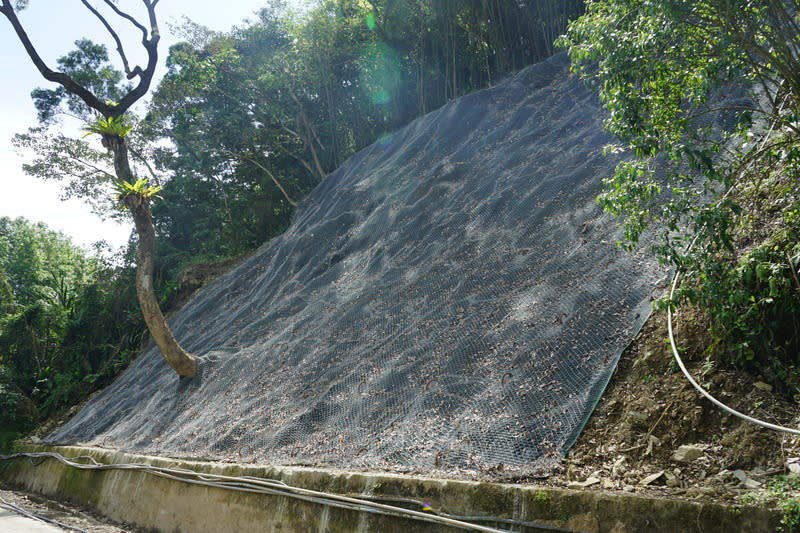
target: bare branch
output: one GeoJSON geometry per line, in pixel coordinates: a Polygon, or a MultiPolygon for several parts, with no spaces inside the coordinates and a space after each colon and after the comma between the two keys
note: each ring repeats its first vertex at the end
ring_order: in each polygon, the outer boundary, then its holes
{"type": "Polygon", "coordinates": [[[142,43],[148,55],[147,67],[143,70],[138,66],[129,72],[129,79],[139,74],[140,82],[132,89],[114,106],[99,99],[90,91],[75,81],[69,76],[61,72],[51,70],[43,61],[21,24],[10,0],[0,0],[0,11],[10,22],[26,51],[34,64],[45,79],[60,84],[66,89],[80,98],[91,108],[99,112],[104,116],[111,117],[121,116],[137,101],[148,92],[157,64],[158,58],[157,46],[160,39],[154,9],[157,1],[149,3],[145,0],[152,29],[150,40],[146,28],[133,19],[130,15],[122,12],[109,0],[105,0],[106,4],[110,5],[114,11],[131,22],[143,31],[144,36],[142,43]]]}
{"type": "Polygon", "coordinates": [[[121,115],[138,100],[147,93],[157,66],[158,58],[158,44],[160,36],[155,13],[155,8],[157,0],[150,2],[143,0],[147,10],[151,28],[149,40],[147,29],[129,15],[121,11],[109,0],[104,0],[118,15],[130,21],[143,32],[142,44],[147,53],[148,59],[147,66],[143,70],[138,66],[133,69],[134,75],[139,74],[139,84],[123,97],[115,108],[115,116],[121,115]]]}
{"type": "Polygon", "coordinates": [[[156,173],[154,169],[146,158],[142,155],[143,154],[129,145],[128,149],[134,156],[140,162],[144,164],[152,178],[152,182],[157,185],[161,184],[156,173]]]}
{"type": "Polygon", "coordinates": [[[86,88],[76,82],[69,76],[63,73],[51,70],[42,59],[22,26],[12,5],[11,0],[2,0],[0,11],[9,20],[25,50],[40,73],[47,80],[59,84],[80,98],[90,107],[107,116],[113,114],[114,107],[100,100],[86,88]]]}
{"type": "Polygon", "coordinates": [[[149,5],[147,0],[142,0],[147,8],[151,27],[151,34],[155,36],[160,34],[159,33],[157,22],[155,15],[155,8],[159,0],[153,0],[149,5]]]}
{"type": "Polygon", "coordinates": [[[85,7],[93,13],[102,23],[115,41],[117,51],[119,54],[123,63],[124,69],[128,79],[133,79],[141,70],[131,72],[128,61],[124,51],[122,43],[117,33],[113,29],[106,19],[86,0],[81,0],[85,7]]]}
{"type": "MultiPolygon", "coordinates": [[[[122,11],[110,0],[103,0],[116,14],[132,23],[136,27],[142,31],[143,35],[143,42],[148,40],[148,30],[134,18],[130,15],[122,11]]],[[[147,5],[147,2],[144,3],[147,5]]]]}

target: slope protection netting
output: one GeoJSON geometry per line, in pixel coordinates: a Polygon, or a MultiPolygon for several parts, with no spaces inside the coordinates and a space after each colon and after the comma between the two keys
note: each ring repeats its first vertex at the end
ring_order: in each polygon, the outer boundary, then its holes
{"type": "Polygon", "coordinates": [[[601,131],[598,102],[569,72],[563,54],[521,72],[497,86],[456,100],[353,156],[310,195],[285,234],[266,245],[235,270],[203,290],[173,319],[173,330],[185,347],[202,358],[202,376],[178,381],[154,348],[143,353],[125,374],[47,439],[51,442],[97,445],[147,453],[284,464],[312,464],[354,469],[417,471],[442,475],[546,475],[574,441],[606,385],[621,352],[648,315],[651,291],[664,272],[648,254],[619,251],[615,226],[594,204],[603,178],[617,162],[600,154],[610,139],[601,131]]]}

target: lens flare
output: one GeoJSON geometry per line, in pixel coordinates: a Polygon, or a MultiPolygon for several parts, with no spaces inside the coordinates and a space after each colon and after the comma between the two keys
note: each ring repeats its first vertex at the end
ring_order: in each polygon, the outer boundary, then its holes
{"type": "Polygon", "coordinates": [[[385,132],[379,136],[377,142],[381,147],[386,148],[392,144],[395,135],[391,132],[385,132]]]}
{"type": "Polygon", "coordinates": [[[360,67],[359,78],[359,84],[366,96],[373,104],[384,105],[390,103],[392,99],[392,95],[397,93],[402,82],[400,56],[392,47],[383,42],[371,43],[364,48],[359,62],[360,67]]]}

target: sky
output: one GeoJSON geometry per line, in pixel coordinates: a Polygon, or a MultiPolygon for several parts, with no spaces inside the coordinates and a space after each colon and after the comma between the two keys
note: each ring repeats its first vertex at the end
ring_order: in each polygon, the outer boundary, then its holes
{"type": "MultiPolygon", "coordinates": [[[[17,153],[11,143],[13,135],[38,124],[30,93],[36,87],[51,88],[56,86],[43,79],[30,60],[7,19],[0,14],[0,71],[3,75],[0,85],[0,216],[24,217],[33,222],[45,222],[51,230],[64,232],[75,244],[89,248],[96,241],[105,240],[114,247],[125,245],[132,229],[132,223],[120,223],[110,220],[104,221],[92,214],[88,205],[77,199],[61,201],[61,186],[56,182],[29,177],[21,169],[26,157],[17,153]]],[[[112,60],[116,60],[113,43],[98,20],[77,0],[30,0],[28,8],[19,13],[19,17],[29,36],[50,69],[57,68],[55,60],[72,50],[77,39],[87,37],[108,46],[112,60]]],[[[162,36],[159,46],[159,77],[165,72],[164,62],[169,46],[180,39],[172,33],[169,26],[179,24],[184,16],[215,31],[226,31],[250,18],[256,10],[268,4],[270,0],[227,0],[222,3],[191,0],[160,0],[156,9],[162,36]]],[[[132,33],[125,50],[133,64],[134,49],[140,49],[141,33],[132,33]]],[[[134,14],[141,8],[140,0],[120,0],[117,6],[134,14]]],[[[103,4],[98,0],[92,0],[95,5],[103,4]]]]}

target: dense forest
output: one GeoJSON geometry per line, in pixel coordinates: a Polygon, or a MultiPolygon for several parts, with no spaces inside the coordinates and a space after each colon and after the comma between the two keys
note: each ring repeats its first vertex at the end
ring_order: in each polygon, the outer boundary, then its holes
{"type": "Polygon", "coordinates": [[[39,420],[75,403],[92,391],[107,384],[125,366],[141,343],[145,332],[135,298],[131,262],[124,257],[115,257],[100,245],[91,252],[74,246],[66,236],[48,229],[44,224],[3,217],[0,221],[0,441],[6,442],[19,432],[32,429],[39,420]]]}
{"type": "MultiPolygon", "coordinates": [[[[324,0],[300,15],[277,1],[258,11],[254,20],[220,34],[187,21],[181,29],[183,42],[171,47],[166,58],[167,72],[138,117],[127,112],[125,128],[136,174],[148,179],[159,197],[152,207],[157,236],[156,286],[166,311],[176,299],[180,271],[193,264],[240,256],[284,231],[302,198],[353,153],[450,100],[484,87],[555,52],[554,39],[584,10],[582,1],[499,2],[482,0],[324,0]]],[[[134,291],[136,237],[132,237],[128,250],[117,256],[78,249],[63,236],[30,221],[3,219],[0,228],[0,439],[6,441],[81,399],[110,381],[148,339],[134,291]]],[[[89,139],[67,137],[60,127],[66,115],[92,122],[92,112],[79,100],[62,89],[32,91],[41,125],[15,137],[17,147],[33,149],[37,155],[24,169],[38,178],[61,181],[66,196],[84,198],[96,212],[115,217],[128,216],[115,206],[110,154],[89,139]]],[[[82,39],[58,61],[58,68],[108,101],[116,101],[128,89],[124,73],[113,66],[107,47],[82,39]]]]}

